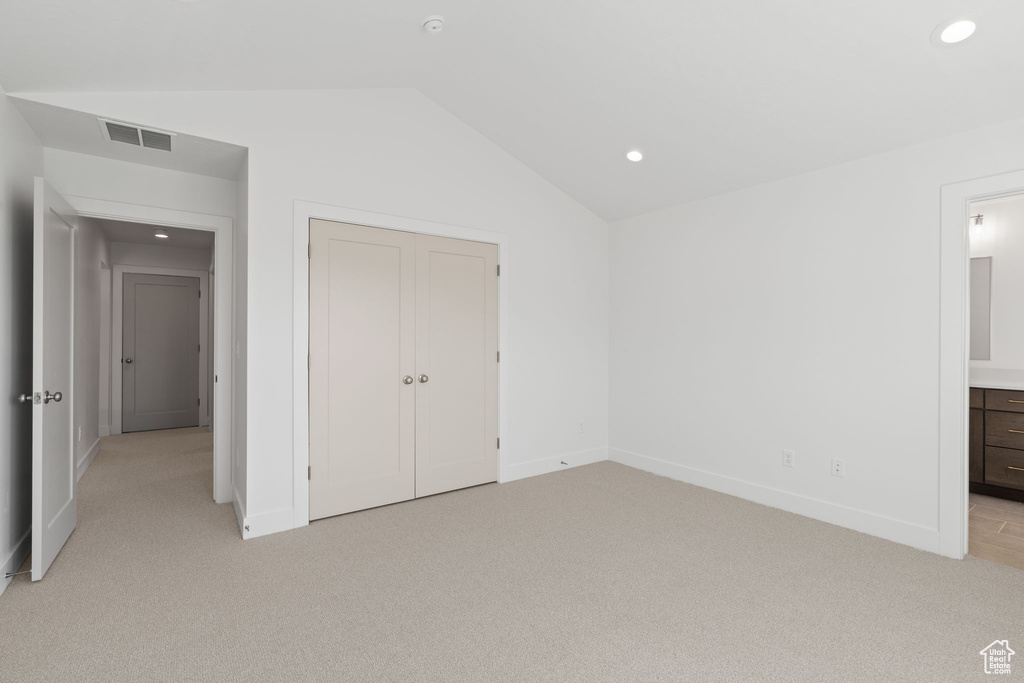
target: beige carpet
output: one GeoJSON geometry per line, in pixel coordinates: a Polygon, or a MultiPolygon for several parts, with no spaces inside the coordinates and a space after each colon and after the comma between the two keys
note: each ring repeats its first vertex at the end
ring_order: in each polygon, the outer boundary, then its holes
{"type": "Polygon", "coordinates": [[[242,542],[231,506],[211,503],[211,436],[201,429],[109,437],[79,486],[79,527],[40,584],[19,576],[0,599],[0,679],[7,681],[778,681],[963,681],[984,678],[979,650],[998,637],[1020,652],[1014,676],[1024,676],[1024,571],[972,558],[958,562],[613,464],[603,463],[503,485],[491,485],[313,523],[308,528],[242,542]]]}

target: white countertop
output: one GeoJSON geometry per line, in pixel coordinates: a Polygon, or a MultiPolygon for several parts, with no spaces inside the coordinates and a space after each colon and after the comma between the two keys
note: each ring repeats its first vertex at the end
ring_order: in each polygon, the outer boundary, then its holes
{"type": "Polygon", "coordinates": [[[1024,371],[1018,370],[1006,370],[982,368],[970,368],[969,373],[969,387],[976,388],[1014,390],[1024,391],[1024,371]]]}

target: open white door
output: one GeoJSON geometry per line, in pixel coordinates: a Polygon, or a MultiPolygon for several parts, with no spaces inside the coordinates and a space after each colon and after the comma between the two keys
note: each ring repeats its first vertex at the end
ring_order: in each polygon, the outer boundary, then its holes
{"type": "Polygon", "coordinates": [[[35,178],[33,286],[33,386],[31,395],[33,415],[32,450],[33,461],[32,536],[31,579],[36,581],[41,579],[75,528],[77,519],[73,440],[74,258],[74,228],[76,217],[68,203],[41,177],[35,178]]]}

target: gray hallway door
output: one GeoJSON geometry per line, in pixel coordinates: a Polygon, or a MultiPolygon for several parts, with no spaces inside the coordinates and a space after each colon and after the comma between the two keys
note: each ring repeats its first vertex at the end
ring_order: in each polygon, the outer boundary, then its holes
{"type": "Polygon", "coordinates": [[[128,432],[199,426],[199,278],[125,273],[123,282],[122,401],[122,432],[128,432]]]}

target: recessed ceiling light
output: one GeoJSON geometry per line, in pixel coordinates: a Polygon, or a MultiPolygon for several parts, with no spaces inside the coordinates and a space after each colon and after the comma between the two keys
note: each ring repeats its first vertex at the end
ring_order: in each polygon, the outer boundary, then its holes
{"type": "Polygon", "coordinates": [[[960,16],[945,21],[938,25],[932,34],[932,43],[940,46],[956,44],[962,42],[970,37],[975,33],[977,26],[976,22],[972,18],[960,16]]]}
{"type": "Polygon", "coordinates": [[[643,158],[643,154],[638,150],[631,150],[626,153],[626,157],[629,161],[634,162],[640,162],[643,158]]]}
{"type": "Polygon", "coordinates": [[[166,231],[162,230],[156,230],[154,233],[154,237],[162,239],[168,239],[169,237],[168,233],[166,231]]]}

